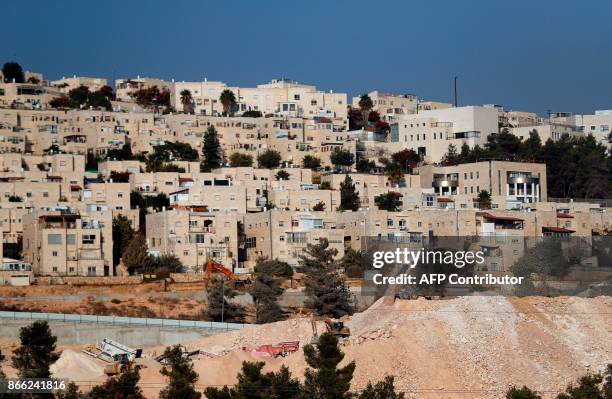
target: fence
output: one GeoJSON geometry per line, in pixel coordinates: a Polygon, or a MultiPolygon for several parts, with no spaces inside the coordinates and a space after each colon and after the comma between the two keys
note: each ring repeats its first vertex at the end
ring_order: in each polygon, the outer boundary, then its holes
{"type": "Polygon", "coordinates": [[[112,316],[82,315],[76,314],[49,313],[35,312],[24,312],[0,311],[0,319],[25,320],[40,320],[60,322],[79,323],[85,323],[105,325],[142,327],[144,326],[186,329],[200,329],[214,331],[232,331],[252,327],[250,324],[200,321],[173,319],[143,318],[112,316]]]}

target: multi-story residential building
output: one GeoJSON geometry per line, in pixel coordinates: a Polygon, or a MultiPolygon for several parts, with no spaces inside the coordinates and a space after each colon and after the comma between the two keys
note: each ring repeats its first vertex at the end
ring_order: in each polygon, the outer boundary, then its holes
{"type": "Polygon", "coordinates": [[[419,168],[420,183],[422,188],[433,188],[434,194],[431,201],[450,200],[454,208],[472,208],[476,198],[480,191],[484,190],[490,193],[492,200],[492,207],[502,209],[520,209],[527,205],[547,201],[546,184],[546,164],[493,161],[486,161],[452,166],[442,166],[426,165],[419,168]]]}
{"type": "Polygon", "coordinates": [[[103,87],[108,85],[106,78],[101,78],[85,77],[73,75],[72,77],[62,77],[61,79],[50,82],[50,85],[58,88],[60,92],[67,93],[71,90],[83,86],[87,87],[91,91],[98,91],[103,87]]]}
{"type": "Polygon", "coordinates": [[[433,101],[419,101],[417,108],[418,112],[434,110],[441,109],[452,108],[453,104],[449,103],[433,101]]]}
{"type": "Polygon", "coordinates": [[[211,259],[221,263],[231,269],[236,266],[239,249],[238,225],[242,217],[234,212],[210,212],[204,207],[192,207],[190,208],[177,208],[147,215],[146,220],[146,237],[150,253],[155,255],[172,254],[178,257],[182,264],[194,270],[203,270],[208,260],[211,259]]]}
{"type": "Polygon", "coordinates": [[[117,79],[115,82],[115,91],[117,100],[126,101],[133,101],[131,94],[138,90],[151,88],[156,86],[161,91],[166,90],[170,92],[173,92],[174,83],[158,79],[137,76],[136,78],[117,79]]]}
{"type": "Polygon", "coordinates": [[[542,143],[544,143],[548,140],[557,141],[563,136],[566,135],[573,137],[583,136],[585,134],[574,126],[565,124],[553,123],[544,123],[546,124],[532,125],[525,125],[518,127],[513,127],[509,129],[509,132],[523,140],[528,139],[531,132],[535,131],[538,135],[542,143]]]}
{"type": "MultiPolygon", "coordinates": [[[[367,94],[371,99],[374,106],[373,110],[378,112],[383,119],[391,119],[399,117],[403,115],[413,114],[417,113],[418,103],[417,96],[412,94],[405,94],[401,95],[374,91],[367,94]]],[[[355,108],[359,108],[360,97],[353,97],[352,102],[352,106],[355,108]]]]}
{"type": "Polygon", "coordinates": [[[574,126],[577,130],[585,135],[591,134],[601,143],[606,146],[610,146],[609,136],[612,131],[612,110],[596,110],[594,114],[578,114],[574,115],[570,114],[556,114],[551,117],[551,120],[558,123],[574,126]]]}
{"type": "Polygon", "coordinates": [[[498,132],[498,109],[493,107],[484,107],[468,106],[466,107],[450,108],[425,111],[412,115],[404,115],[391,125],[390,143],[381,143],[377,144],[393,152],[398,151],[404,148],[413,148],[426,162],[439,162],[448,150],[449,145],[454,145],[458,150],[466,143],[471,149],[477,145],[483,146],[486,142],[489,135],[498,132]]]}
{"type": "Polygon", "coordinates": [[[259,111],[263,114],[275,114],[290,117],[329,117],[342,119],[346,118],[347,97],[345,93],[322,92],[317,90],[315,86],[302,84],[293,80],[283,79],[275,79],[268,83],[258,85],[254,88],[231,87],[222,82],[205,80],[201,82],[175,82],[171,96],[171,104],[177,109],[183,109],[181,98],[181,92],[188,89],[194,101],[185,107],[198,114],[209,115],[220,115],[224,110],[219,98],[223,90],[231,90],[236,98],[236,107],[233,111],[240,113],[247,111],[259,111]]]}
{"type": "Polygon", "coordinates": [[[322,237],[328,239],[330,247],[338,251],[337,258],[344,256],[343,230],[338,227],[337,218],[338,212],[298,212],[275,209],[271,211],[247,214],[243,217],[244,235],[245,239],[244,244],[248,260],[244,266],[253,267],[257,259],[261,257],[281,260],[294,266],[298,266],[299,258],[303,253],[308,244],[317,244],[322,237]]]}
{"type": "Polygon", "coordinates": [[[66,208],[47,211],[33,211],[23,216],[24,231],[23,236],[23,257],[26,262],[32,265],[33,272],[38,275],[65,276],[106,276],[114,274],[113,266],[112,235],[112,216],[110,212],[102,212],[80,213],[66,208]]]}

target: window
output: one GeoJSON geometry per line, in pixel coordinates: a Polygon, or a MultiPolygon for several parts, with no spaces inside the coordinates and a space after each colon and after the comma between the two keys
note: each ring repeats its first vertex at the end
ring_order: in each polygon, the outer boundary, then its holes
{"type": "Polygon", "coordinates": [[[57,257],[58,256],[58,252],[56,251],[52,251],[52,256],[57,257]]]}
{"type": "Polygon", "coordinates": [[[76,238],[75,234],[68,234],[67,237],[67,244],[72,245],[76,244],[76,238]]]}
{"type": "Polygon", "coordinates": [[[88,266],[87,270],[87,274],[90,275],[95,275],[96,273],[96,267],[94,266],[88,266]]]}
{"type": "Polygon", "coordinates": [[[245,248],[252,248],[256,247],[256,237],[247,237],[245,240],[245,248]]]}
{"type": "Polygon", "coordinates": [[[393,219],[387,219],[387,227],[393,227],[394,225],[393,219]]]}
{"type": "Polygon", "coordinates": [[[61,234],[49,234],[48,237],[48,244],[62,244],[62,238],[61,234]]]}
{"type": "Polygon", "coordinates": [[[87,234],[82,236],[82,244],[94,244],[95,242],[96,237],[95,235],[87,234]]]}
{"type": "Polygon", "coordinates": [[[205,242],[204,239],[204,234],[196,234],[195,239],[196,239],[196,243],[201,244],[205,242]]]}

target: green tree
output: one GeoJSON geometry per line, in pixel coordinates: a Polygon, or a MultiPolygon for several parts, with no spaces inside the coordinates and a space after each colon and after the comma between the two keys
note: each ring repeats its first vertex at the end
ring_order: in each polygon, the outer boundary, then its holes
{"type": "Polygon", "coordinates": [[[184,161],[193,162],[198,161],[199,157],[198,151],[192,147],[188,143],[176,142],[165,142],[164,144],[155,146],[153,148],[153,152],[146,157],[147,172],[172,171],[177,171],[178,167],[171,162],[184,161]]]}
{"type": "Polygon", "coordinates": [[[487,210],[491,209],[491,197],[490,193],[486,190],[481,190],[478,194],[477,198],[479,206],[479,209],[483,210],[487,210]]]}
{"type": "Polygon", "coordinates": [[[404,177],[404,171],[400,164],[394,161],[393,162],[385,161],[385,173],[389,181],[392,186],[399,186],[402,181],[403,181],[404,177]]]}
{"type": "Polygon", "coordinates": [[[193,99],[191,91],[187,89],[185,89],[180,92],[180,100],[183,107],[183,112],[186,113],[192,113],[193,111],[193,99]]]}
{"type": "Polygon", "coordinates": [[[244,117],[259,118],[263,116],[262,112],[258,110],[248,110],[244,112],[243,112],[242,116],[244,117]]]}
{"type": "Polygon", "coordinates": [[[344,182],[340,183],[340,193],[341,199],[340,210],[346,210],[357,211],[360,206],[360,200],[359,195],[356,190],[352,180],[349,174],[346,174],[344,182]]]}
{"type": "Polygon", "coordinates": [[[203,316],[208,320],[218,322],[243,322],[244,318],[244,309],[240,306],[227,300],[236,296],[237,292],[226,281],[213,280],[207,287],[207,306],[203,316]]]}
{"type": "Polygon", "coordinates": [[[458,157],[456,146],[453,144],[449,144],[447,152],[446,152],[442,158],[441,163],[444,166],[450,166],[457,165],[459,162],[459,155],[458,157]]]}
{"type": "Polygon", "coordinates": [[[346,275],[350,278],[362,278],[363,276],[362,256],[360,251],[349,248],[341,260],[340,264],[346,275]]]}
{"type": "Polygon", "coordinates": [[[372,170],[376,168],[376,166],[375,162],[364,158],[362,158],[357,162],[356,167],[357,171],[361,173],[368,173],[372,171],[372,170]]]}
{"type": "Polygon", "coordinates": [[[401,194],[393,192],[388,192],[377,197],[375,197],[375,203],[380,210],[391,212],[396,212],[400,210],[401,204],[400,200],[401,194]]]}
{"type": "Polygon", "coordinates": [[[201,395],[195,388],[195,384],[198,379],[198,375],[194,370],[190,360],[183,356],[181,346],[177,345],[172,347],[167,347],[164,352],[165,357],[167,364],[162,367],[160,373],[168,378],[168,384],[159,394],[159,399],[199,399],[201,395]]]}
{"type": "Polygon", "coordinates": [[[47,321],[37,321],[20,329],[20,346],[14,351],[12,359],[12,365],[18,372],[20,378],[49,378],[50,374],[49,367],[59,358],[59,354],[56,350],[56,346],[57,338],[53,335],[47,321]]]}
{"type": "Polygon", "coordinates": [[[520,155],[523,160],[536,161],[540,159],[542,155],[542,145],[540,137],[537,130],[535,128],[529,132],[529,138],[523,142],[521,146],[520,155]]]}
{"type": "Polygon", "coordinates": [[[93,387],[89,395],[90,399],[145,399],[141,389],[137,385],[140,379],[139,367],[135,367],[134,369],[126,371],[113,378],[109,378],[104,384],[93,387]]]}
{"type": "Polygon", "coordinates": [[[305,360],[310,367],[305,372],[303,390],[305,398],[330,399],[349,399],[353,396],[349,391],[355,368],[355,362],[351,362],[340,369],[339,365],[345,356],[339,347],[337,338],[332,333],[325,333],[320,336],[319,342],[315,345],[305,345],[304,350],[305,360]]]}
{"type": "Polygon", "coordinates": [[[358,103],[362,116],[362,121],[368,121],[369,119],[369,115],[372,110],[374,106],[373,102],[371,98],[368,94],[362,94],[358,103]]]}
{"type": "Polygon", "coordinates": [[[236,152],[231,155],[229,159],[232,167],[251,167],[253,164],[253,157],[250,155],[236,152]]]}
{"type": "Polygon", "coordinates": [[[280,170],[275,174],[275,178],[278,180],[288,180],[290,176],[288,172],[284,170],[280,170]]]}
{"type": "Polygon", "coordinates": [[[134,230],[132,229],[130,221],[123,215],[119,215],[113,219],[112,227],[113,249],[113,265],[118,265],[120,260],[128,244],[134,235],[134,230]]]}
{"type": "Polygon", "coordinates": [[[330,160],[333,165],[341,167],[343,169],[350,167],[354,162],[354,155],[350,151],[341,149],[335,149],[330,156],[330,160]]]}
{"type": "Polygon", "coordinates": [[[56,97],[49,101],[49,106],[53,108],[63,109],[72,108],[72,104],[69,98],[65,96],[59,96],[61,97],[56,97]]]}
{"type": "Polygon", "coordinates": [[[221,167],[223,163],[223,151],[219,141],[218,134],[214,126],[210,125],[208,128],[204,136],[203,150],[202,150],[204,159],[201,164],[200,170],[203,172],[209,172],[214,169],[221,167]]]}
{"type": "Polygon", "coordinates": [[[106,160],[131,160],[135,159],[134,155],[133,155],[131,147],[129,143],[125,143],[120,149],[110,149],[106,154],[106,160]]]}
{"type": "Polygon", "coordinates": [[[301,270],[304,274],[305,292],[307,296],[306,307],[312,309],[316,314],[321,316],[340,317],[352,313],[352,308],[351,295],[343,277],[339,272],[339,263],[334,259],[337,254],[337,250],[333,248],[330,249],[328,240],[324,238],[320,238],[319,243],[314,245],[310,244],[305,248],[305,254],[300,256],[299,263],[301,270]]]}
{"type": "Polygon", "coordinates": [[[533,391],[524,385],[521,389],[513,387],[508,390],[505,397],[507,399],[541,399],[541,396],[536,393],[538,392],[533,391]]]}
{"type": "Polygon", "coordinates": [[[251,294],[255,303],[256,317],[256,324],[268,323],[284,319],[284,315],[281,308],[277,303],[278,298],[284,291],[280,285],[280,279],[289,278],[293,275],[293,270],[287,263],[275,260],[258,259],[255,268],[255,280],[251,294]]]}
{"type": "Polygon", "coordinates": [[[281,160],[281,154],[277,151],[268,149],[264,152],[259,154],[257,158],[259,167],[262,168],[273,169],[279,167],[281,160]]]}
{"type": "Polygon", "coordinates": [[[227,89],[224,89],[220,95],[220,101],[223,107],[224,112],[225,116],[233,113],[233,109],[236,103],[236,99],[235,95],[231,90],[227,89]]]}
{"type": "Polygon", "coordinates": [[[302,164],[303,168],[307,169],[316,170],[320,168],[321,164],[321,163],[320,159],[314,156],[310,155],[306,155],[302,160],[302,164]]]}
{"type": "Polygon", "coordinates": [[[136,272],[151,272],[152,261],[151,257],[148,253],[147,243],[143,233],[134,235],[129,241],[122,254],[122,258],[123,264],[131,275],[136,272]]]}
{"type": "Polygon", "coordinates": [[[394,383],[394,376],[386,376],[383,381],[380,381],[373,385],[369,382],[365,390],[359,395],[358,399],[404,399],[405,395],[402,393],[396,393],[394,383]]]}
{"type": "Polygon", "coordinates": [[[298,380],[292,377],[287,366],[282,366],[278,372],[274,372],[262,373],[265,362],[243,362],[241,371],[237,377],[238,383],[232,388],[225,387],[221,389],[210,387],[203,392],[207,399],[289,399],[298,398],[301,393],[301,386],[298,380]]]}
{"type": "Polygon", "coordinates": [[[82,394],[79,390],[79,388],[74,382],[70,382],[64,391],[60,391],[56,393],[56,399],[81,399],[83,395],[82,394]]]}
{"type": "Polygon", "coordinates": [[[25,76],[22,69],[21,65],[19,63],[11,61],[12,62],[7,62],[3,65],[2,72],[5,82],[13,82],[13,79],[17,83],[25,83],[25,76]]]}
{"type": "Polygon", "coordinates": [[[152,264],[151,268],[159,274],[161,270],[170,273],[178,273],[182,271],[183,265],[179,258],[173,254],[169,253],[167,254],[163,254],[159,256],[152,258],[152,264]]]}
{"type": "Polygon", "coordinates": [[[312,210],[315,211],[325,211],[326,206],[324,202],[321,201],[319,202],[313,206],[312,210]]]}
{"type": "Polygon", "coordinates": [[[602,384],[603,380],[603,376],[600,374],[587,374],[578,379],[578,385],[569,384],[565,392],[558,395],[556,399],[608,399],[609,397],[604,396],[605,392],[602,384]]]}

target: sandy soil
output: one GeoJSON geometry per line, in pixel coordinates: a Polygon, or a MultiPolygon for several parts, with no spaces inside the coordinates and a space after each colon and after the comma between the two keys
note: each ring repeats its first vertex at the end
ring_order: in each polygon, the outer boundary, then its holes
{"type": "MultiPolygon", "coordinates": [[[[395,375],[397,388],[408,393],[409,398],[502,398],[509,386],[523,384],[540,391],[544,398],[552,398],[570,382],[587,372],[601,371],[606,364],[612,362],[612,298],[544,298],[465,297],[433,302],[425,300],[378,302],[365,312],[354,315],[347,324],[352,330],[351,338],[344,343],[345,362],[355,361],[357,365],[352,387],[355,391],[364,387],[368,381],[378,381],[386,375],[395,375]]],[[[200,376],[198,386],[233,384],[243,361],[266,361],[265,370],[277,370],[283,364],[287,365],[294,375],[301,377],[306,366],[301,350],[284,358],[257,358],[243,348],[299,339],[302,347],[312,339],[310,320],[304,317],[290,320],[202,338],[197,341],[183,343],[190,349],[196,349],[221,355],[215,358],[201,355],[194,360],[194,367],[200,376]]],[[[141,384],[147,397],[155,398],[165,382],[159,371],[161,366],[149,357],[138,361],[143,366],[141,384]]],[[[71,371],[81,361],[72,359],[73,354],[69,352],[67,361],[58,362],[58,372],[77,381],[86,377],[81,373],[86,367],[71,371]]],[[[161,353],[163,348],[145,348],[148,356],[161,353]]],[[[87,356],[76,352],[77,357],[87,356]]]]}

